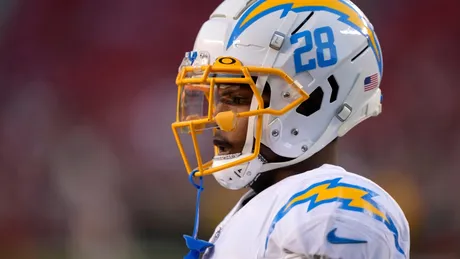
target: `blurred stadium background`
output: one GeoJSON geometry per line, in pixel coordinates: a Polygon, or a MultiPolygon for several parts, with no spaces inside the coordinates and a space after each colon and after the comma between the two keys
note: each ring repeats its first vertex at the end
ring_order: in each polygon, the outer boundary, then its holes
{"type": "MultiPolygon", "coordinates": [[[[181,258],[186,251],[181,234],[191,234],[194,214],[195,191],[188,181],[170,129],[170,123],[174,120],[176,91],[174,81],[179,63],[185,52],[192,48],[195,34],[220,0],[187,1],[127,0],[0,0],[0,259],[107,259],[181,258]]],[[[340,141],[342,166],[371,178],[387,189],[402,206],[410,222],[412,234],[412,259],[460,259],[460,110],[458,77],[459,39],[458,13],[460,1],[450,0],[426,1],[404,0],[355,0],[374,23],[383,48],[385,67],[382,87],[384,94],[384,111],[382,116],[361,125],[340,141]]],[[[218,186],[211,177],[206,180],[207,189],[204,193],[200,235],[205,239],[242,193],[228,191],[218,186]]]]}

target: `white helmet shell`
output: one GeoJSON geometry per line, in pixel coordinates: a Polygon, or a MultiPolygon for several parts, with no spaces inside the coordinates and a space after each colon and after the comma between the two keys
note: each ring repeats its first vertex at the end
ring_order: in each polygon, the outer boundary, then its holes
{"type": "MultiPolygon", "coordinates": [[[[282,1],[260,0],[225,0],[202,26],[196,39],[194,50],[208,52],[212,61],[221,56],[230,56],[236,58],[246,66],[270,67],[282,69],[311,97],[305,103],[315,99],[317,108],[305,115],[293,109],[281,116],[263,115],[263,131],[261,143],[277,154],[292,159],[286,162],[272,163],[265,161],[260,157],[248,162],[213,174],[219,183],[228,189],[240,189],[251,183],[260,173],[298,163],[308,158],[325,147],[333,140],[344,135],[363,120],[381,113],[381,92],[379,88],[382,76],[383,65],[382,54],[377,37],[370,22],[354,4],[345,0],[304,0],[282,1]]],[[[270,107],[278,109],[286,106],[292,97],[288,91],[283,80],[273,76],[259,76],[256,84],[261,93],[267,82],[271,89],[270,107]]],[[[255,117],[250,117],[245,146],[239,158],[250,155],[253,151],[255,117]]],[[[238,158],[224,159],[217,156],[214,160],[214,166],[225,164],[238,158]]],[[[250,109],[257,109],[254,99],[250,109]]]]}

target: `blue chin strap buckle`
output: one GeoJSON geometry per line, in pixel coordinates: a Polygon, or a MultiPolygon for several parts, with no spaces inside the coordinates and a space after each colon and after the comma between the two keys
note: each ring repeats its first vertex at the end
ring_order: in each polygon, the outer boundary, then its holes
{"type": "Polygon", "coordinates": [[[199,178],[199,184],[194,183],[194,175],[198,172],[195,169],[189,176],[189,180],[194,187],[197,188],[196,212],[194,225],[193,236],[185,235],[184,236],[188,249],[190,249],[189,253],[183,259],[199,259],[201,254],[206,251],[207,248],[215,246],[211,243],[203,240],[197,239],[198,230],[199,226],[199,209],[201,192],[204,190],[203,185],[203,178],[201,175],[199,178]]]}

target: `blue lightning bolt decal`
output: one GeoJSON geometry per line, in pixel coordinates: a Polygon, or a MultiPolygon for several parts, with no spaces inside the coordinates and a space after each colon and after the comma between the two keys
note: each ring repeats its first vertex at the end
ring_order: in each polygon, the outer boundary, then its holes
{"type": "Polygon", "coordinates": [[[331,180],[327,180],[313,185],[306,189],[292,196],[289,200],[279,211],[273,220],[268,233],[265,244],[265,249],[267,248],[269,237],[274,230],[277,223],[294,207],[304,203],[309,202],[307,212],[308,212],[323,204],[338,202],[340,203],[340,209],[362,213],[366,213],[372,215],[373,218],[383,223],[393,234],[396,248],[401,254],[405,255],[405,254],[399,243],[399,233],[393,221],[380,207],[372,198],[377,196],[377,194],[365,188],[359,186],[343,183],[340,182],[341,178],[336,178],[331,180]]]}
{"type": "Polygon", "coordinates": [[[227,50],[235,41],[247,28],[260,19],[271,13],[282,10],[280,18],[285,17],[288,13],[290,11],[298,13],[309,11],[325,11],[333,13],[339,16],[338,20],[346,24],[355,29],[368,39],[369,44],[375,55],[378,63],[380,74],[383,72],[383,64],[382,55],[379,42],[372,28],[363,15],[354,5],[347,1],[343,0],[266,0],[258,0],[241,16],[231,34],[227,46],[227,50]]]}

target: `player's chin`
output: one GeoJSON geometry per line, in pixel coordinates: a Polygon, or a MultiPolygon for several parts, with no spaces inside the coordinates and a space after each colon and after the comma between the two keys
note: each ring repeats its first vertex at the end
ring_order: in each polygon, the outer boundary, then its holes
{"type": "Polygon", "coordinates": [[[221,156],[223,156],[235,154],[239,153],[241,152],[235,152],[235,150],[233,148],[229,147],[218,147],[218,154],[216,155],[221,156]]]}
{"type": "Polygon", "coordinates": [[[234,148],[233,146],[229,145],[230,146],[220,147],[218,145],[218,151],[217,156],[221,157],[223,156],[232,157],[236,157],[240,155],[241,155],[242,149],[243,148],[234,148]]]}
{"type": "Polygon", "coordinates": [[[215,138],[213,141],[214,146],[217,147],[218,151],[218,156],[222,156],[232,154],[235,150],[232,144],[227,141],[223,139],[215,138]]]}

